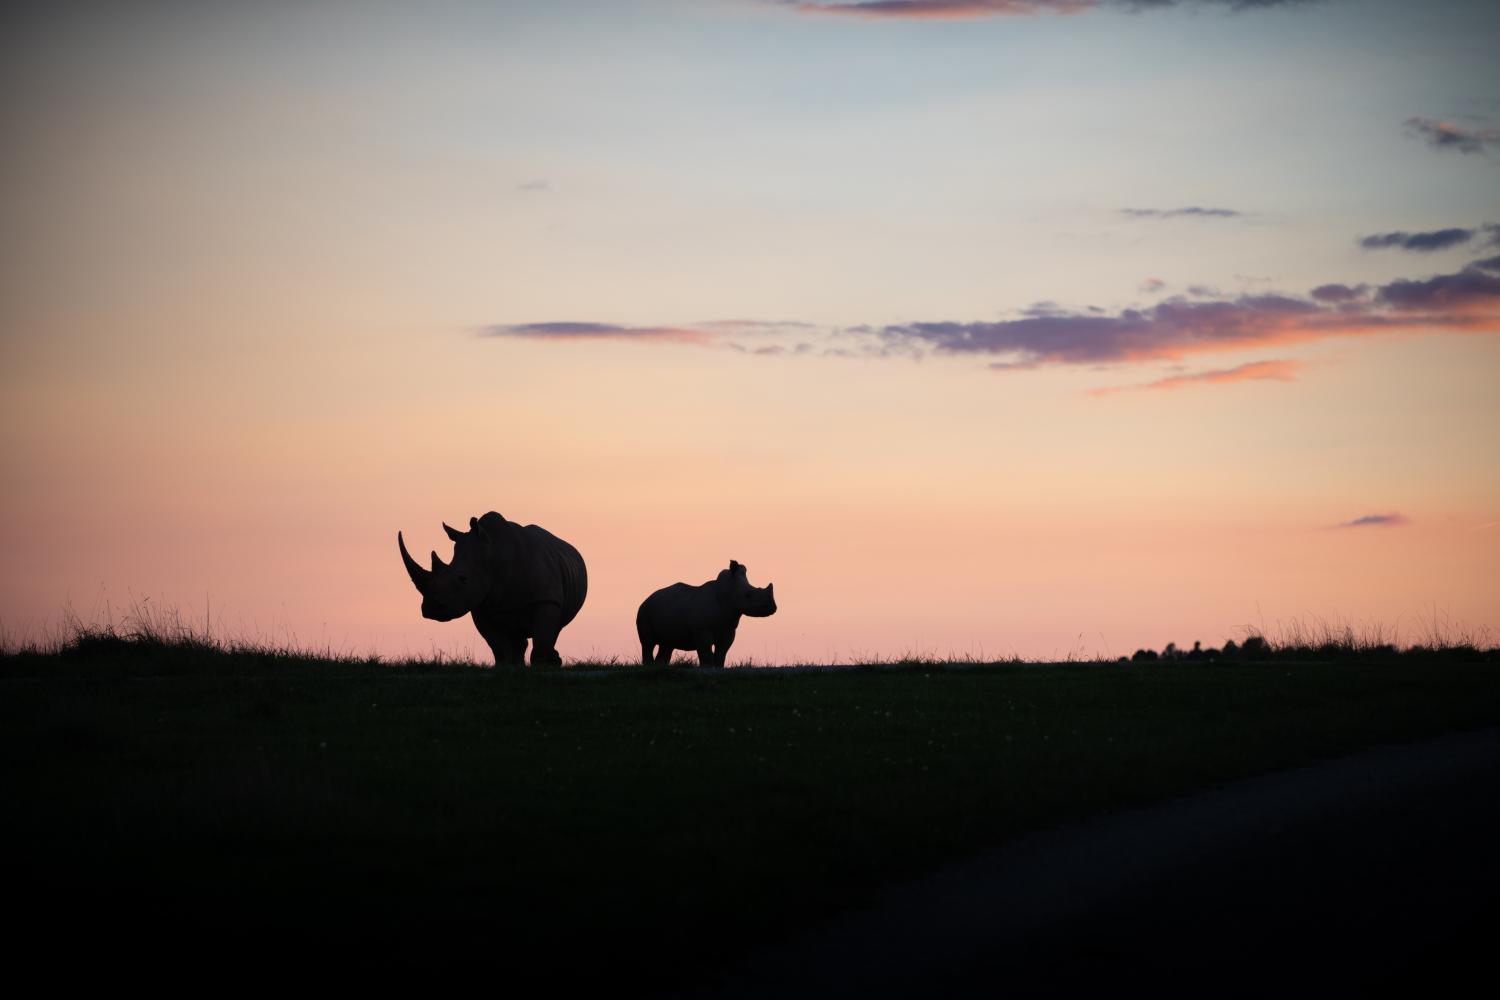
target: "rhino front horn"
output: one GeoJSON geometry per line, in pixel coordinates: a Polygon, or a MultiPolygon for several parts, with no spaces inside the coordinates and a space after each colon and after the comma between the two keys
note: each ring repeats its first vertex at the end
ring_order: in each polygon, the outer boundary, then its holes
{"type": "Polygon", "coordinates": [[[401,532],[398,531],[398,544],[403,562],[412,581],[419,591],[424,591],[430,574],[411,557],[405,545],[401,532]]]}

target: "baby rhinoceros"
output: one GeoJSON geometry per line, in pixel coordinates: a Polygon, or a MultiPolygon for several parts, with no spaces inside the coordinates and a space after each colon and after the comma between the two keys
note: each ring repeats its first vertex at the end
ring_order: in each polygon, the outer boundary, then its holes
{"type": "Polygon", "coordinates": [[[720,572],[715,580],[696,586],[679,583],[657,590],[640,605],[636,620],[644,664],[669,664],[674,650],[696,651],[700,666],[723,667],[742,615],[768,617],[777,611],[772,584],[758,589],[749,584],[745,566],[732,560],[729,568],[720,572]]]}

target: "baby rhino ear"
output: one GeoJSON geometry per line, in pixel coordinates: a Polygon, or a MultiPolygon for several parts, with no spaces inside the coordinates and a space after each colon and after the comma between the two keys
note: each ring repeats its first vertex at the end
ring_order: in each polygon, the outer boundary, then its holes
{"type": "Polygon", "coordinates": [[[746,575],[746,568],[741,564],[734,560],[731,560],[730,567],[731,575],[746,575]]]}

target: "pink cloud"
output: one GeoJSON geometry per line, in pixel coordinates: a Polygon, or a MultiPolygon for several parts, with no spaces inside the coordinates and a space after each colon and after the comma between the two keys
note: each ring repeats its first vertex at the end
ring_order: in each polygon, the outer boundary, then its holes
{"type": "Polygon", "coordinates": [[[1227,383],[1256,380],[1294,381],[1296,372],[1302,367],[1299,362],[1284,360],[1267,360],[1247,363],[1231,368],[1214,370],[1171,376],[1153,382],[1136,385],[1100,388],[1090,391],[1094,396],[1133,390],[1173,390],[1195,385],[1227,383]]]}

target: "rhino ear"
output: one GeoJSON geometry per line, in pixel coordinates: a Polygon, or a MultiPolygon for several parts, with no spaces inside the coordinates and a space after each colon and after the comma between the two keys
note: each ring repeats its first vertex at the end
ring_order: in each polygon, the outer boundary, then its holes
{"type": "Polygon", "coordinates": [[[734,560],[731,560],[730,567],[730,571],[732,575],[746,575],[746,567],[734,560]]]}
{"type": "Polygon", "coordinates": [[[452,541],[456,542],[462,537],[463,533],[451,527],[444,522],[442,526],[447,535],[452,541]]]}
{"type": "Polygon", "coordinates": [[[470,528],[471,530],[475,529],[478,525],[478,517],[470,517],[470,528]]]}

